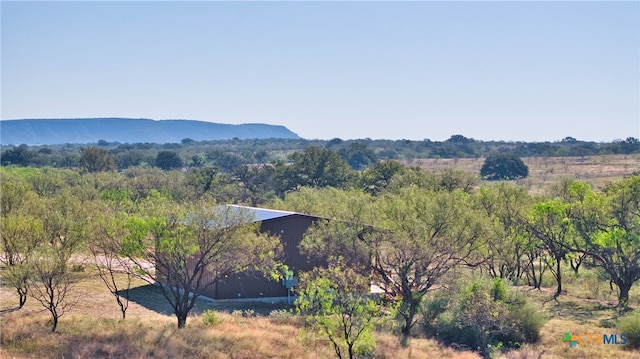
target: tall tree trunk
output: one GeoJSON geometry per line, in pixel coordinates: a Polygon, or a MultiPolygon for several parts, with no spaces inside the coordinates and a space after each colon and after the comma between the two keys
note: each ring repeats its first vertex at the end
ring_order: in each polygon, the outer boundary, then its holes
{"type": "Polygon", "coordinates": [[[618,302],[618,307],[622,308],[626,308],[628,306],[629,300],[629,293],[630,289],[632,286],[633,282],[625,282],[619,281],[621,282],[616,282],[616,286],[617,285],[619,289],[618,302]]]}
{"type": "Polygon", "coordinates": [[[126,317],[126,313],[128,305],[126,307],[125,305],[120,299],[118,296],[117,301],[117,302],[120,308],[122,315],[122,319],[125,319],[126,317]]]}
{"type": "Polygon", "coordinates": [[[19,295],[19,302],[18,309],[20,309],[25,305],[27,298],[27,289],[25,288],[18,288],[17,291],[19,295]]]}
{"type": "Polygon", "coordinates": [[[56,331],[58,323],[59,316],[54,312],[56,311],[51,311],[52,317],[52,324],[51,331],[52,333],[56,331]]]}
{"type": "Polygon", "coordinates": [[[349,359],[354,359],[356,358],[356,354],[354,348],[354,342],[350,342],[349,341],[348,346],[349,359]]]}
{"type": "Polygon", "coordinates": [[[561,295],[562,291],[562,283],[561,264],[561,260],[557,258],[556,259],[556,273],[557,285],[557,289],[555,294],[554,297],[557,297],[561,295]]]}
{"type": "Polygon", "coordinates": [[[401,329],[401,346],[407,346],[411,331],[414,317],[417,312],[418,302],[412,299],[408,301],[410,302],[403,304],[407,306],[407,310],[404,314],[404,323],[401,329]]]}
{"type": "Polygon", "coordinates": [[[342,354],[339,346],[337,342],[338,341],[332,340],[332,344],[335,352],[338,359],[342,359],[342,354]]]}
{"type": "Polygon", "coordinates": [[[185,328],[186,325],[187,315],[186,313],[176,313],[177,318],[178,322],[178,328],[180,329],[185,328]]]}
{"type": "MultiPolygon", "coordinates": [[[[539,268],[539,276],[537,280],[537,288],[535,289],[541,289],[542,280],[543,278],[543,274],[546,268],[546,263],[544,263],[543,262],[542,256],[539,256],[539,264],[538,262],[539,268]]],[[[534,276],[535,274],[535,269],[534,271],[534,276]]]]}

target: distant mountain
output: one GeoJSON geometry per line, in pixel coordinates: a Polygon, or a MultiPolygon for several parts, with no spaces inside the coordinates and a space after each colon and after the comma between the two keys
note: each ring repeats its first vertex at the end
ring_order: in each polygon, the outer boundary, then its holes
{"type": "Polygon", "coordinates": [[[263,124],[242,124],[238,125],[214,123],[194,120],[161,120],[122,118],[80,118],[76,119],[32,119],[4,120],[0,121],[0,144],[5,145],[17,145],[24,144],[31,145],[74,144],[97,143],[100,139],[109,142],[132,143],[178,143],[187,138],[198,141],[211,140],[220,140],[237,138],[244,139],[265,139],[272,138],[299,139],[300,137],[283,126],[263,124]]]}

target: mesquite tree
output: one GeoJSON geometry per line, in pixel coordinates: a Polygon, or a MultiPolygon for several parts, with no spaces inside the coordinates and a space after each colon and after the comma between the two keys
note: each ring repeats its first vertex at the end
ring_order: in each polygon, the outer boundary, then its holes
{"type": "Polygon", "coordinates": [[[402,321],[401,334],[401,343],[406,344],[415,321],[415,317],[427,292],[455,267],[464,264],[477,264],[478,249],[483,245],[486,226],[471,205],[470,195],[459,190],[452,191],[428,192],[409,186],[396,195],[385,195],[380,202],[378,230],[369,231],[364,238],[370,245],[373,253],[371,264],[376,282],[390,300],[397,302],[397,314],[402,321]]]}
{"type": "Polygon", "coordinates": [[[543,258],[555,279],[556,279],[557,287],[554,297],[558,297],[562,292],[562,274],[561,265],[566,259],[569,252],[569,242],[574,234],[573,226],[567,215],[568,205],[564,202],[560,200],[538,202],[533,208],[526,228],[532,235],[540,240],[541,248],[544,251],[543,258]]]}
{"type": "Polygon", "coordinates": [[[594,193],[589,186],[580,182],[574,182],[571,186],[571,194],[572,206],[570,216],[583,242],[575,244],[575,250],[582,252],[592,258],[596,264],[608,274],[612,283],[618,287],[619,291],[618,298],[620,307],[628,306],[630,288],[640,277],[640,175],[635,175],[607,188],[603,194],[594,193]]]}
{"type": "Polygon", "coordinates": [[[123,252],[135,266],[135,275],[151,284],[158,286],[173,309],[178,321],[178,328],[184,328],[188,314],[194,306],[202,291],[228,275],[250,269],[269,271],[274,268],[274,256],[279,244],[279,238],[260,233],[258,227],[248,213],[236,207],[226,206],[219,206],[203,201],[189,206],[176,206],[154,207],[149,214],[130,217],[128,227],[129,233],[124,240],[123,252]]]}
{"type": "Polygon", "coordinates": [[[83,247],[87,232],[89,218],[86,214],[86,204],[81,203],[76,197],[65,191],[50,198],[43,199],[44,204],[40,213],[38,214],[42,221],[42,236],[37,240],[37,244],[30,253],[27,260],[28,276],[27,284],[30,296],[40,303],[52,315],[52,333],[56,330],[59,318],[73,306],[78,298],[69,297],[70,291],[79,278],[79,274],[71,270],[70,258],[83,247]]]}
{"type": "Polygon", "coordinates": [[[344,266],[339,258],[334,258],[327,268],[318,268],[301,276],[301,289],[295,303],[300,313],[306,316],[308,322],[314,330],[328,338],[338,358],[355,358],[359,353],[370,352],[375,348],[375,341],[372,334],[375,324],[382,318],[382,310],[374,298],[366,295],[370,286],[368,278],[361,275],[351,266],[344,266]]]}

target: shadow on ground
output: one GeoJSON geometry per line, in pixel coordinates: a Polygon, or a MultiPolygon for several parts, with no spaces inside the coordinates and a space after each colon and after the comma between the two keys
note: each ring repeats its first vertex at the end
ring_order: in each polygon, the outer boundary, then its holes
{"type": "Polygon", "coordinates": [[[128,293],[123,290],[117,292],[123,298],[127,298],[127,294],[130,302],[135,303],[155,312],[164,315],[173,315],[173,310],[172,308],[162,294],[159,288],[150,284],[128,289],[128,293]]]}
{"type": "MultiPolygon", "coordinates": [[[[287,298],[270,298],[234,300],[215,300],[200,296],[190,314],[198,314],[210,309],[222,312],[235,313],[233,312],[251,313],[255,315],[269,315],[272,311],[292,308],[292,304],[288,304],[287,298]]],[[[173,309],[158,287],[149,284],[129,289],[128,297],[130,302],[135,303],[155,312],[164,315],[173,315],[173,309]]],[[[124,290],[117,293],[125,299],[127,294],[124,290]]]]}

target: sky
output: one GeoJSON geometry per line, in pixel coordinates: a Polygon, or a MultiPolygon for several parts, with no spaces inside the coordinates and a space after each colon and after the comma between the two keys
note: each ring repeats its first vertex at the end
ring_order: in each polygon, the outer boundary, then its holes
{"type": "Polygon", "coordinates": [[[230,124],[259,123],[282,125],[306,139],[398,139],[443,141],[457,134],[483,141],[558,141],[568,136],[585,141],[606,142],[640,136],[640,1],[252,1],[108,1],[34,2],[0,1],[1,48],[0,69],[0,119],[121,117],[161,119],[188,119],[230,124]]]}

